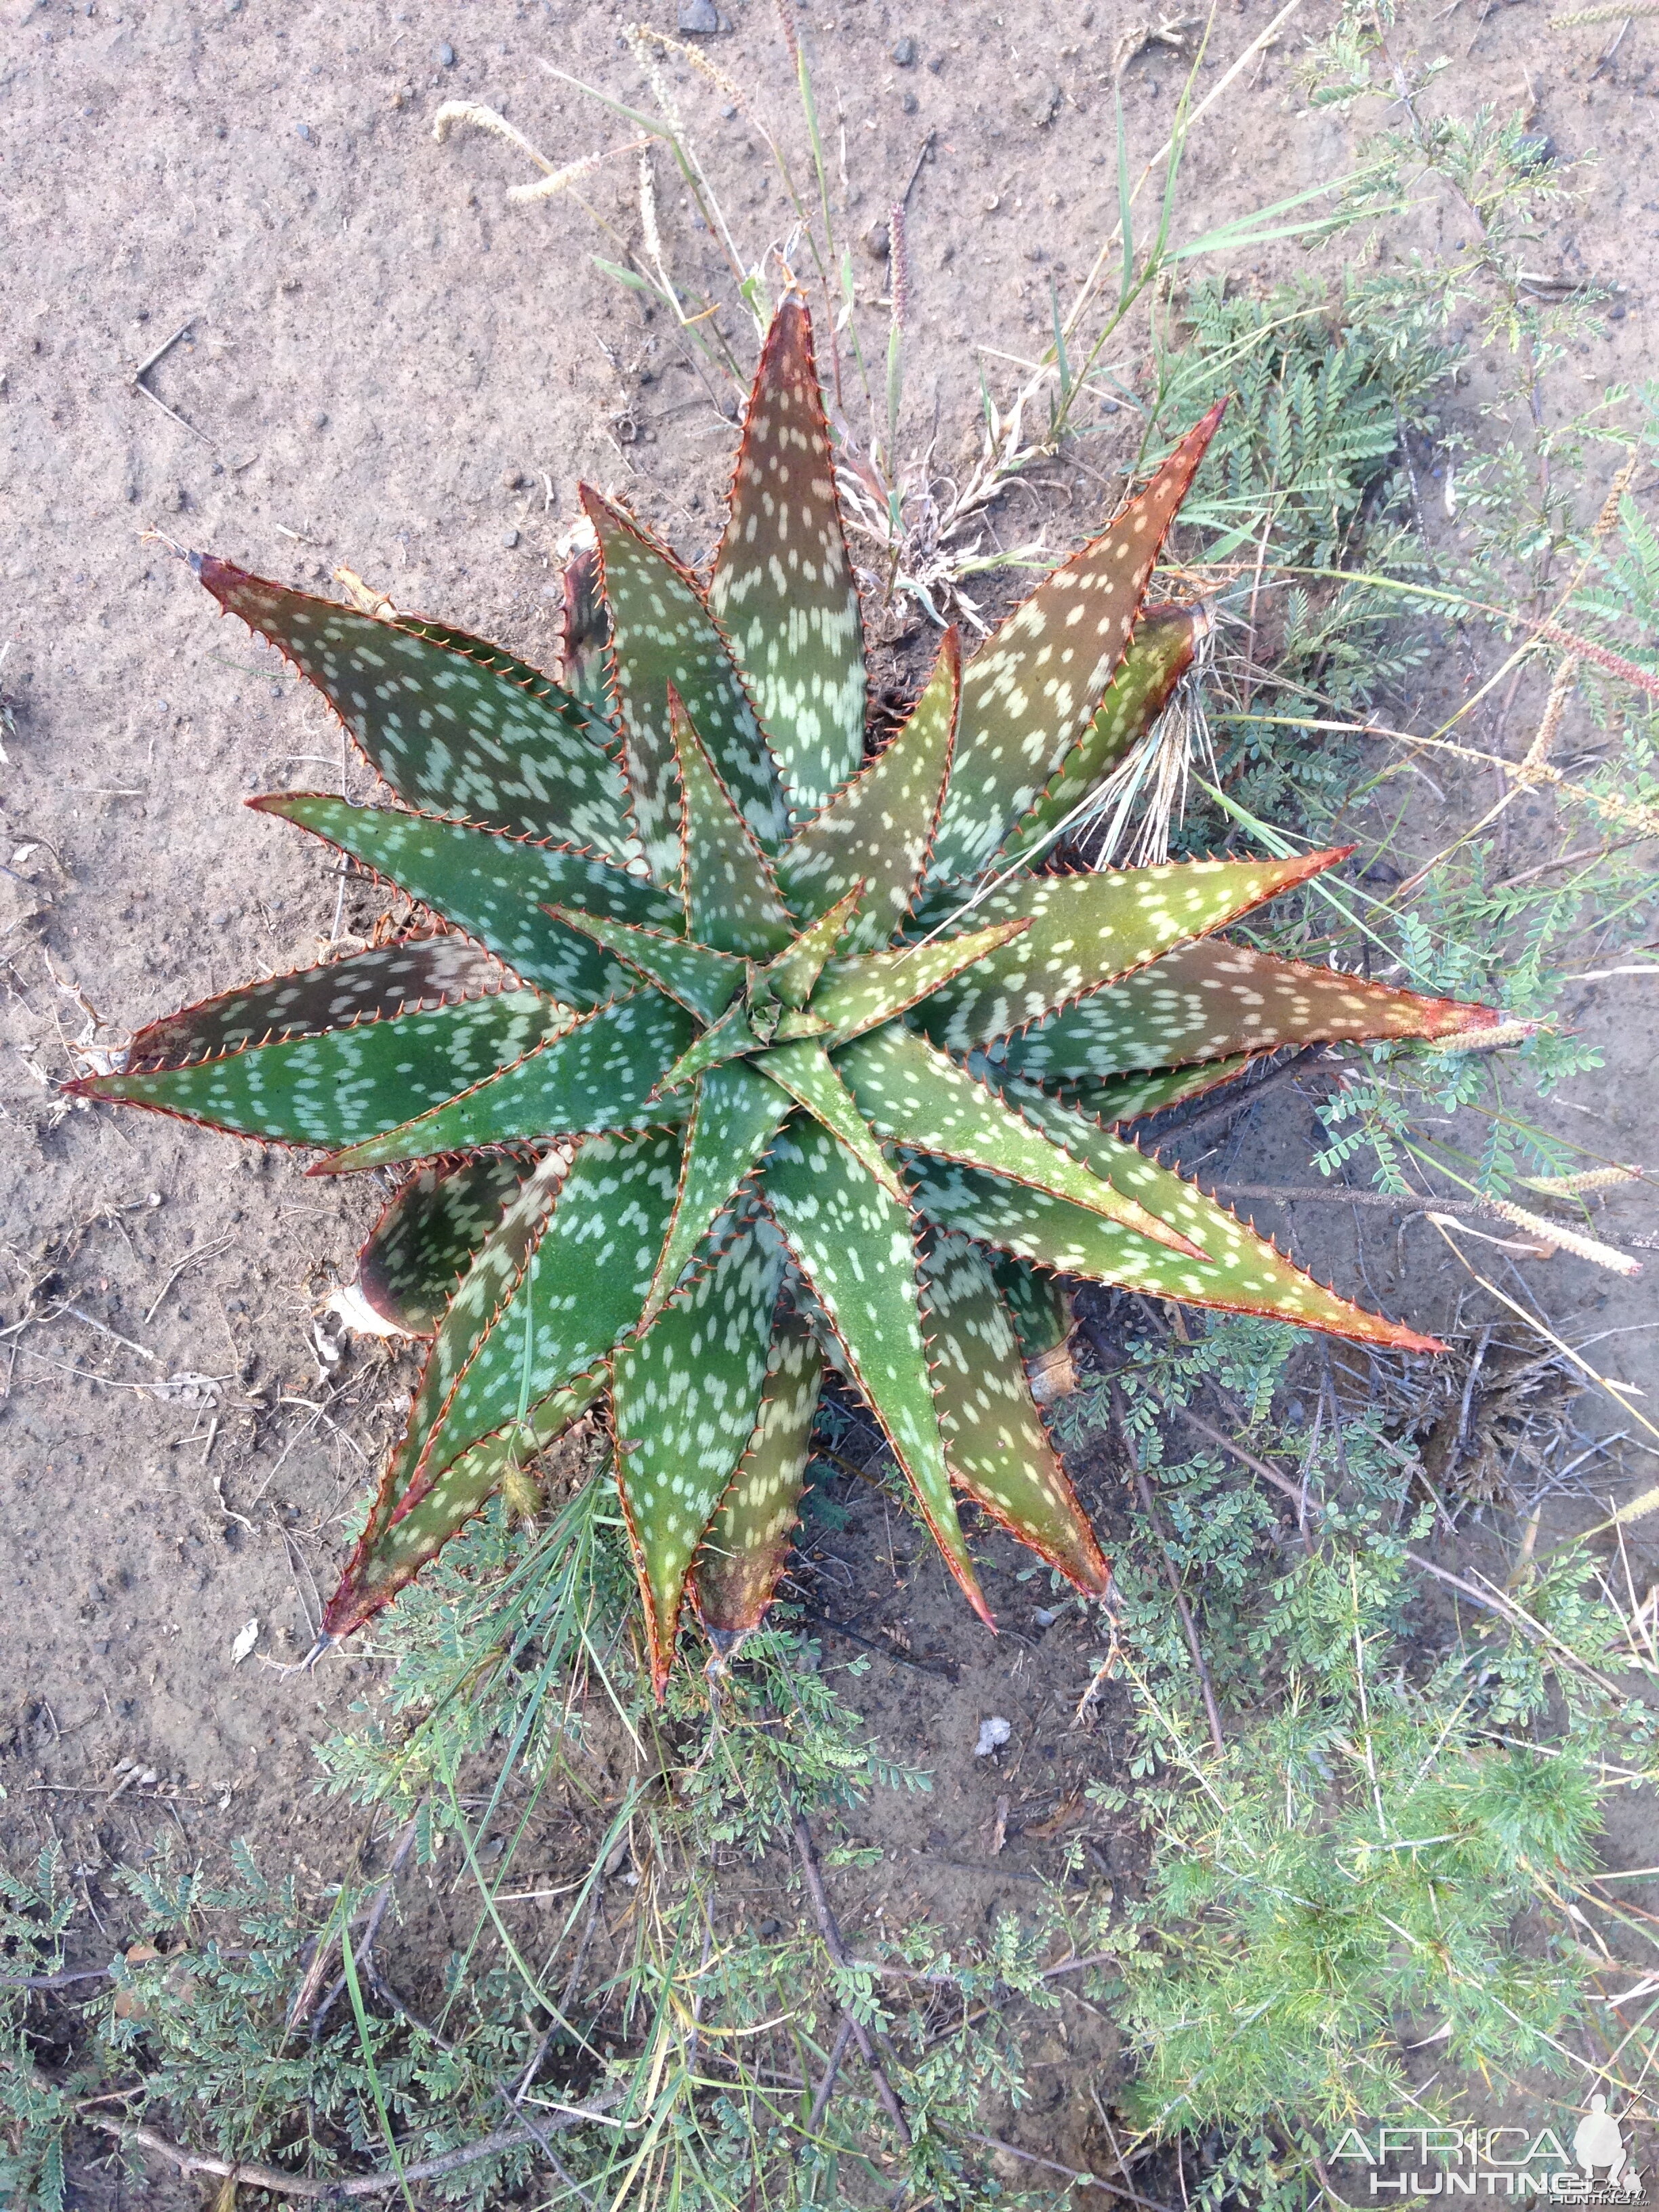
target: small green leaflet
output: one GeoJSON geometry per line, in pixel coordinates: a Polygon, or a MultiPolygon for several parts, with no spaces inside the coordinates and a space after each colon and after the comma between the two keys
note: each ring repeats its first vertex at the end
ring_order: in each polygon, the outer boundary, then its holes
{"type": "Polygon", "coordinates": [[[819,1395],[823,1359],[810,1326],[795,1312],[787,1310],[776,1323],[756,1431],[714,1515],[696,1559],[690,1586],[694,1605],[718,1653],[728,1658],[738,1639],[758,1626],[774,1595],[786,1564],[805,1479],[811,1428],[819,1395]]]}
{"type": "Polygon", "coordinates": [[[816,917],[861,883],[865,893],[848,942],[854,951],[872,951],[889,943],[905,919],[917,890],[932,841],[955,744],[961,674],[959,635],[954,629],[945,633],[932,676],[908,720],[883,750],[794,836],[778,860],[779,882],[797,912],[816,917]]]}
{"type": "Polygon", "coordinates": [[[673,1662],[676,1631],[685,1579],[699,1543],[757,1425],[783,1262],[775,1235],[757,1236],[750,1207],[735,1237],[685,1294],[659,1316],[643,1336],[618,1352],[613,1365],[613,1406],[618,1486],[647,1610],[654,1679],[659,1697],[673,1662]]]}
{"type": "Polygon", "coordinates": [[[247,1136],[321,1147],[352,1146],[379,1137],[418,1109],[470,1091],[540,1046],[567,1018],[544,997],[520,991],[428,1012],[417,1012],[252,1049],[167,1073],[100,1077],[79,1085],[80,1095],[128,1101],[247,1136]]]}
{"type": "Polygon", "coordinates": [[[950,1468],[957,1481],[980,1505],[1092,1597],[1103,1596],[1109,1587],[1109,1569],[1031,1400],[1014,1322],[999,1291],[990,1265],[975,1245],[947,1231],[934,1231],[926,1242],[921,1266],[922,1325],[927,1345],[933,1387],[950,1468]]]}
{"type": "Polygon", "coordinates": [[[930,1387],[918,1315],[911,1218],[818,1123],[805,1121],[788,1126],[774,1143],[764,1173],[763,1196],[837,1341],[848,1371],[875,1413],[953,1576],[982,1620],[992,1623],[957,1518],[930,1387]]]}
{"type": "Polygon", "coordinates": [[[642,989],[599,1009],[518,1060],[437,1106],[317,1164],[312,1174],[332,1174],[491,1145],[514,1144],[532,1139],[646,1126],[679,1118],[684,1109],[653,1102],[652,1090],[663,1066],[684,1050],[692,1034],[692,1020],[678,1006],[653,989],[642,989]]]}
{"type": "Polygon", "coordinates": [[[480,1474],[497,1481],[509,1454],[477,1455],[476,1447],[510,1429],[503,1441],[526,1456],[550,1423],[574,1417],[558,1399],[574,1386],[594,1395],[584,1378],[637,1321],[667,1222],[678,1179],[678,1133],[657,1130],[627,1138],[593,1137],[581,1146],[567,1174],[557,1159],[545,1161],[476,1259],[437,1334],[420,1383],[403,1442],[390,1458],[374,1516],[324,1622],[328,1633],[343,1634],[396,1592],[482,1503],[480,1474]],[[528,1401],[538,1410],[532,1436],[522,1437],[516,1419],[528,1375],[528,1401]]]}
{"type": "MultiPolygon", "coordinates": [[[[1057,1195],[1193,1257],[1202,1257],[1193,1245],[1086,1166],[1079,1145],[1064,1150],[1055,1127],[1037,1131],[1010,1104],[913,1031],[893,1023],[842,1050],[834,1063],[848,1086],[859,1116],[885,1139],[995,1173],[1057,1195]]],[[[760,1063],[768,1073],[779,1055],[774,1054],[760,1063]]]]}
{"type": "Polygon", "coordinates": [[[1437,1349],[1435,1340],[1364,1312],[1320,1285],[1202,1192],[1028,1084],[1010,1083],[1006,1093],[1039,1128],[1085,1153],[1090,1165],[1196,1245],[1206,1256],[1203,1262],[1188,1260],[1047,1194],[1000,1181],[980,1171],[918,1160],[915,1170],[917,1202],[934,1220],[1051,1268],[1187,1302],[1271,1316],[1307,1327],[1416,1352],[1437,1349]]]}
{"type": "Polygon", "coordinates": [[[770,863],[718,773],[675,688],[670,687],[669,714],[683,799],[681,872],[689,933],[697,942],[726,952],[764,959],[791,945],[797,927],[778,893],[770,863]]]}
{"type": "Polygon", "coordinates": [[[786,788],[796,813],[811,812],[857,769],[861,757],[866,708],[866,680],[860,608],[836,495],[833,457],[812,351],[810,317],[799,295],[790,294],[775,315],[757,374],[732,485],[728,518],[709,581],[708,605],[726,635],[771,739],[786,788]]]}
{"type": "Polygon", "coordinates": [[[1441,1037],[1492,1026],[1499,1018],[1492,1009],[1419,994],[1228,943],[1208,939],[1181,947],[1009,1041],[1006,1060],[1011,1070],[1044,1082],[1068,1083],[1293,1045],[1345,1040],[1441,1037]]]}
{"type": "Polygon", "coordinates": [[[1149,484],[1103,533],[1048,576],[964,668],[957,747],[928,872],[929,882],[976,876],[1061,767],[1097,709],[1109,679],[1126,651],[1157,554],[1222,416],[1222,402],[1181,442],[1149,484]]]}
{"type": "Polygon", "coordinates": [[[1185,940],[1202,936],[1330,866],[1351,848],[1279,860],[1193,862],[1095,874],[1023,878],[983,898],[972,910],[978,919],[1020,918],[1030,923],[1027,933],[937,991],[915,1016],[918,1025],[946,1049],[964,1051],[1017,1030],[1145,964],[1185,940]]]}
{"type": "Polygon", "coordinates": [[[901,1181],[837,1069],[818,1042],[805,1040],[774,1048],[758,1060],[758,1069],[840,1140],[868,1176],[896,1202],[908,1207],[908,1196],[901,1181]]]}
{"type": "Polygon", "coordinates": [[[386,809],[354,806],[334,796],[302,793],[272,795],[247,802],[258,811],[287,818],[343,851],[487,946],[527,982],[573,1006],[590,1008],[635,984],[634,971],[600,950],[590,933],[577,934],[549,918],[544,908],[562,904],[598,917],[676,932],[683,928],[683,911],[674,897],[598,858],[556,847],[529,843],[467,826],[386,809]]]}
{"type": "Polygon", "coordinates": [[[428,1167],[417,1171],[386,1207],[359,1256],[357,1287],[367,1302],[384,1320],[412,1334],[428,1334],[437,1327],[463,1273],[537,1164],[528,1157],[487,1153],[455,1167],[428,1167]]]}
{"type": "Polygon", "coordinates": [[[827,961],[836,952],[865,889],[861,881],[805,929],[785,951],[775,957],[763,976],[784,1006],[804,1009],[817,985],[827,961]]]}
{"type": "Polygon", "coordinates": [[[1018,918],[945,939],[832,963],[812,1000],[812,1012],[829,1021],[831,1042],[843,1043],[907,1011],[997,948],[1008,944],[1029,926],[1018,918]]]}
{"type": "Polygon", "coordinates": [[[790,1100],[762,1079],[750,1062],[735,1059],[707,1070],[698,1081],[686,1135],[675,1210],[642,1316],[642,1325],[650,1322],[672,1293],[716,1218],[728,1208],[739,1186],[791,1109],[790,1100]]]}
{"type": "Polygon", "coordinates": [[[592,939],[644,979],[656,985],[702,1019],[712,1022],[724,1011],[746,975],[744,961],[659,930],[586,915],[560,904],[547,908],[555,921],[592,939]]]}
{"type": "Polygon", "coordinates": [[[690,575],[629,518],[585,485],[580,495],[598,536],[611,629],[611,664],[617,706],[625,732],[629,781],[647,865],[658,883],[672,882],[682,862],[668,693],[672,686],[708,747],[718,775],[763,849],[775,853],[788,833],[788,817],[771,755],[720,633],[690,575]]]}
{"type": "Polygon", "coordinates": [[[197,574],[221,604],[267,638],[328,697],[374,767],[410,805],[510,832],[582,845],[621,860],[637,848],[626,786],[616,763],[588,737],[578,707],[541,678],[550,696],[539,696],[501,673],[411,629],[264,581],[210,556],[191,556],[197,574]]]}
{"type": "Polygon", "coordinates": [[[350,954],[340,959],[236,988],[150,1024],[137,1034],[127,1053],[126,1074],[182,1067],[262,1045],[279,1043],[497,994],[509,980],[495,963],[463,939],[443,937],[409,941],[350,954]]]}
{"type": "Polygon", "coordinates": [[[1090,724],[1040,798],[1018,823],[994,857],[998,872],[1048,848],[1054,841],[1048,834],[1072,815],[1109,772],[1151,728],[1193,660],[1195,640],[1209,619],[1199,609],[1162,605],[1145,611],[1135,627],[1125,657],[1090,724]]]}

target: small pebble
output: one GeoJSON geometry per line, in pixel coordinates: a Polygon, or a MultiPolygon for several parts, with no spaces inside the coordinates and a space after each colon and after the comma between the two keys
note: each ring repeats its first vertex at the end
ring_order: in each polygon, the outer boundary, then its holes
{"type": "Polygon", "coordinates": [[[1063,99],[1063,90],[1058,81],[1050,76],[1038,79],[1027,94],[1023,105],[1035,128],[1041,129],[1047,127],[1057,114],[1063,99]]]}
{"type": "Polygon", "coordinates": [[[730,120],[735,118],[738,112],[737,107],[732,103],[728,102],[721,105],[719,112],[722,119],[730,120]]]}
{"type": "Polygon", "coordinates": [[[681,32],[698,35],[712,35],[720,30],[720,19],[713,0],[680,0],[678,14],[678,27],[681,32]]]}
{"type": "Polygon", "coordinates": [[[302,121],[295,125],[295,133],[304,142],[312,143],[313,135],[310,126],[302,121]]]}
{"type": "Polygon", "coordinates": [[[313,429],[320,430],[327,427],[330,419],[326,411],[318,410],[311,416],[311,423],[313,429]]]}
{"type": "Polygon", "coordinates": [[[913,92],[906,91],[902,98],[901,103],[902,112],[907,115],[915,115],[919,110],[920,101],[913,92]]]}
{"type": "Polygon", "coordinates": [[[522,486],[526,480],[522,471],[515,467],[510,467],[503,471],[501,480],[502,488],[508,490],[517,489],[522,486]]]}
{"type": "Polygon", "coordinates": [[[918,52],[917,42],[913,37],[903,36],[895,43],[890,51],[890,58],[896,66],[905,69],[913,66],[917,59],[918,52]]]}
{"type": "Polygon", "coordinates": [[[888,224],[878,222],[864,234],[861,243],[864,251],[872,260],[886,260],[890,252],[890,240],[888,224]]]}
{"type": "Polygon", "coordinates": [[[1065,1610],[1063,1606],[1049,1608],[1041,1607],[1035,1609],[1034,1619],[1038,1626],[1046,1629],[1053,1626],[1065,1610]]]}
{"type": "Polygon", "coordinates": [[[502,543],[505,549],[512,550],[517,547],[520,542],[520,534],[516,529],[510,529],[503,533],[502,543]]]}
{"type": "Polygon", "coordinates": [[[975,1757],[988,1756],[1008,1742],[1012,1735],[1012,1724],[1005,1717],[993,1716],[981,1721],[975,1749],[975,1757]]]}
{"type": "Polygon", "coordinates": [[[434,49],[434,58],[438,65],[446,68],[453,66],[457,59],[453,47],[447,42],[439,42],[434,49]]]}

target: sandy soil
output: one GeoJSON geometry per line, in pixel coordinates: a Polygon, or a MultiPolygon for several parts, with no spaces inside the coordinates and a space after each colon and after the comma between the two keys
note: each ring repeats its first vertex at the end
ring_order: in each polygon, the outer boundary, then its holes
{"type": "MultiPolygon", "coordinates": [[[[367,933],[380,904],[338,884],[318,850],[238,803],[273,786],[368,788],[322,708],[209,602],[148,530],[321,588],[337,562],[534,659],[553,653],[556,540],[583,477],[635,504],[691,556],[709,546],[736,434],[675,336],[592,265],[593,233],[574,205],[509,210],[501,192],[529,173],[489,140],[434,144],[429,118],[442,98],[489,100],[557,161],[615,141],[621,131],[543,70],[550,59],[630,100],[641,91],[607,6],[462,0],[337,9],[224,0],[4,0],[0,27],[0,580],[1,680],[18,707],[4,780],[0,919],[0,1328],[58,1306],[56,1318],[0,1338],[0,1771],[8,1849],[62,1837],[90,1902],[112,1911],[106,1870],[169,1822],[210,1860],[234,1834],[319,1887],[360,1843],[362,1821],[312,1797],[312,1749],[369,1682],[362,1662],[286,1678],[339,1562],[341,1520],[392,1426],[410,1373],[370,1347],[320,1358],[313,1323],[377,1206],[372,1190],[304,1180],[302,1163],[143,1116],[71,1109],[55,1095],[80,1043],[118,1043],[143,1020],[244,976],[308,962],[332,933],[367,933]],[[140,393],[131,371],[188,320],[140,393]],[[256,1621],[254,1656],[234,1665],[233,1642],[256,1621]]],[[[1027,350],[1111,223],[1112,64],[1132,9],[845,0],[805,20],[831,155],[855,237],[881,220],[932,136],[911,198],[911,434],[949,460],[971,427],[981,348],[1027,350]]],[[[916,1652],[950,1664],[956,1680],[883,1659],[866,1681],[872,1724],[938,1778],[921,1855],[891,1875],[890,1906],[974,1927],[1044,1863],[1040,1843],[986,1858],[995,1796],[1012,1791],[1034,1821],[1114,1757],[1112,1731],[1067,1732],[1068,1708],[1094,1662],[1064,1626],[991,1646],[926,1571],[903,1602],[916,1652]],[[996,1710],[1016,1720],[1015,1752],[999,1777],[970,1757],[978,1718],[996,1710]]],[[[1560,403],[1650,362],[1658,41],[1642,22],[1594,75],[1606,33],[1552,38],[1540,6],[1455,3],[1404,40],[1451,56],[1442,104],[1537,98],[1537,118],[1585,193],[1536,252],[1548,269],[1626,283],[1620,313],[1562,373],[1560,403]]],[[[1328,13],[1313,3],[1199,135],[1183,186],[1195,229],[1332,174],[1351,143],[1342,117],[1304,112],[1289,71],[1297,38],[1328,13]]],[[[1607,1050],[1606,1070],[1565,1086],[1614,1158],[1654,1157],[1651,983],[1631,978],[1587,988],[1573,1011],[1607,1050]]],[[[685,91],[744,246],[785,235],[790,210],[742,119],[685,91]]],[[[1111,509],[1117,456],[1107,441],[1010,504],[1009,528],[1073,541],[1111,509]]],[[[793,132],[787,63],[763,0],[732,0],[707,52],[793,132]]],[[[1559,1259],[1529,1277],[1552,1311],[1645,1326],[1651,1297],[1559,1259]]],[[[1304,1181],[1306,1110],[1234,1132],[1223,1166],[1242,1180],[1304,1181]]],[[[1391,1226],[1362,1255],[1382,1303],[1444,1318],[1454,1286],[1417,1244],[1396,1273],[1391,1226]]],[[[1178,80],[1156,49],[1125,70],[1122,94],[1137,161],[1162,143],[1178,80]]],[[[1341,1285],[1358,1282],[1353,1227],[1328,1210],[1289,1232],[1341,1285]]],[[[1269,20],[1254,0],[1223,9],[1206,84],[1269,20]]],[[[627,238],[638,228],[628,163],[591,185],[593,206],[627,238]]],[[[663,233],[674,254],[708,254],[659,161],[663,233]]],[[[1396,246],[1455,251],[1460,210],[1437,204],[1396,246]]],[[[913,1809],[874,1804],[864,1829],[896,1850],[916,1841],[913,1809]]],[[[1604,1345],[1610,1370],[1638,1385],[1652,1375],[1643,1334],[1604,1345]]],[[[1020,2123],[1068,2162],[1089,2162],[1079,2124],[1020,2123]]],[[[1553,851],[1548,816],[1508,827],[1516,856],[1553,851]]],[[[1503,375],[1493,355],[1462,397],[1471,422],[1503,375]]],[[[882,1622],[875,1582],[854,1593],[866,1634],[882,1622]]],[[[860,246],[860,287],[878,293],[885,267],[860,246]]],[[[1289,253],[1238,272],[1246,282],[1295,264],[1289,253]]]]}

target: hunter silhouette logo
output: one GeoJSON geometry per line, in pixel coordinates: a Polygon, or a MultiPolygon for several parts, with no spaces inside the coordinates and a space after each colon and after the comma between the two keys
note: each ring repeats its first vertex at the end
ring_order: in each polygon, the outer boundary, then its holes
{"type": "Polygon", "coordinates": [[[1608,2110],[1607,2094],[1598,2090],[1572,2130],[1570,2153],[1558,2129],[1505,2124],[1444,2126],[1377,2122],[1347,2128],[1328,2153],[1334,2192],[1349,2205],[1401,2204],[1426,2198],[1498,2197],[1559,2205],[1636,2207],[1646,2202],[1641,2176],[1633,2166],[1626,2124],[1608,2110]]]}

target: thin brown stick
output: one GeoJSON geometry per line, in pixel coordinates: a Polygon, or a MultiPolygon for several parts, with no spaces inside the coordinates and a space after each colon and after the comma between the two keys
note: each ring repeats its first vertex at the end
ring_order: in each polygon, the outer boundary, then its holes
{"type": "Polygon", "coordinates": [[[1097,2174],[1079,2172],[1000,2138],[963,2130],[963,2139],[1008,2154],[1028,2163],[1060,2175],[1073,2182],[1093,2187],[1145,2209],[1145,2212],[1171,2212],[1171,2209],[1097,2174]]]}
{"type": "Polygon", "coordinates": [[[854,2023],[850,2014],[843,2014],[834,2045],[826,2064],[824,2072],[817,2086],[804,2132],[809,2137],[815,2134],[823,2119],[847,2048],[854,2035],[854,2023]]]}
{"type": "Polygon", "coordinates": [[[1141,1506],[1158,1543],[1166,1577],[1200,1686],[1211,1741],[1218,1759],[1225,1755],[1225,1742],[1214,1689],[1197,1634],[1194,1621],[1167,1544],[1150,1484],[1143,1472],[1128,1431],[1124,1400],[1120,1386],[1115,1382],[1110,1386],[1113,1425],[1126,1466],[1132,1473],[1141,1506]]]}
{"type": "MultiPolygon", "coordinates": [[[[849,1970],[850,1963],[837,1922],[827,1896],[814,1840],[804,1814],[796,1814],[793,1825],[793,1838],[824,1946],[835,1965],[844,1971],[849,1970]]],[[[866,2026],[849,2011],[844,2015],[875,2081],[880,2099],[903,2145],[908,2148],[915,2140],[905,2113],[866,2026]]]]}

